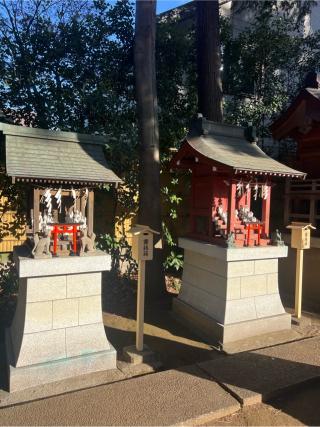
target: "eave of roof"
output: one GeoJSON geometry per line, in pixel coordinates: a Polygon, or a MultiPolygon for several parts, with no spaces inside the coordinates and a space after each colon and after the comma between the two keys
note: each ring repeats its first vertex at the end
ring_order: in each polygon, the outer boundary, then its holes
{"type": "Polygon", "coordinates": [[[272,134],[275,139],[282,139],[288,137],[296,129],[303,126],[306,120],[310,119],[317,122],[320,122],[320,89],[306,88],[301,90],[297,97],[292,102],[286,110],[282,112],[278,118],[274,121],[270,127],[272,134]]]}
{"type": "Polygon", "coordinates": [[[185,138],[183,144],[171,160],[171,168],[175,167],[192,169],[197,162],[218,167],[218,171],[237,174],[248,174],[305,178],[306,174],[291,168],[273,159],[261,150],[255,142],[248,142],[255,140],[254,135],[253,128],[247,129],[237,126],[209,121],[202,117],[200,117],[193,121],[191,129],[185,138]]]}
{"type": "Polygon", "coordinates": [[[282,176],[299,177],[304,178],[307,174],[293,169],[271,158],[265,153],[254,143],[250,143],[243,139],[210,134],[192,138],[186,137],[187,143],[196,151],[207,158],[230,167],[237,173],[246,173],[259,175],[267,175],[282,176]]]}

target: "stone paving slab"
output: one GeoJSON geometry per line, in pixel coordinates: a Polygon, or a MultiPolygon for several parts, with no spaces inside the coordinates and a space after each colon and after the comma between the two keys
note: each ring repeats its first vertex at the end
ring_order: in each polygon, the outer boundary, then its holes
{"type": "Polygon", "coordinates": [[[228,415],[237,411],[240,407],[240,403],[215,382],[210,379],[204,372],[195,366],[191,366],[176,370],[171,370],[93,388],[12,407],[0,409],[0,425],[142,425],[196,425],[228,415]]]}
{"type": "Polygon", "coordinates": [[[229,356],[225,358],[200,363],[197,365],[219,383],[234,396],[244,405],[248,405],[258,403],[269,399],[277,395],[281,391],[307,381],[320,378],[320,336],[291,343],[276,346],[254,351],[229,356]]]}
{"type": "Polygon", "coordinates": [[[280,331],[260,335],[232,342],[223,346],[223,351],[227,354],[234,354],[263,348],[270,347],[295,341],[302,339],[301,335],[296,331],[292,329],[280,331]]]}
{"type": "Polygon", "coordinates": [[[11,393],[7,391],[0,389],[0,409],[9,406],[28,402],[54,396],[72,392],[77,390],[86,389],[104,384],[108,384],[126,379],[127,377],[120,369],[113,369],[111,370],[96,372],[71,378],[42,385],[11,393]]]}
{"type": "Polygon", "coordinates": [[[136,365],[120,360],[117,360],[117,369],[106,370],[73,377],[62,380],[33,387],[23,390],[9,393],[7,390],[7,386],[3,384],[6,389],[2,389],[0,385],[0,408],[28,402],[54,396],[99,386],[125,380],[135,377],[157,372],[162,366],[160,362],[144,363],[136,365]]]}

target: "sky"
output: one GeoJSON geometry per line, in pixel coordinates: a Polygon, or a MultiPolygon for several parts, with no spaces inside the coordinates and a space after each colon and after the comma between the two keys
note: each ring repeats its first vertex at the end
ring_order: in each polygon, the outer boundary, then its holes
{"type": "Polygon", "coordinates": [[[191,0],[157,0],[157,12],[158,14],[164,12],[168,10],[182,5],[191,0]]]}

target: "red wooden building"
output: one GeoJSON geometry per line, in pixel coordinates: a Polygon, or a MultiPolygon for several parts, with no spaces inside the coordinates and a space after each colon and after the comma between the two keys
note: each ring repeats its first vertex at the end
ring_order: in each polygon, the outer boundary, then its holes
{"type": "Polygon", "coordinates": [[[271,127],[272,133],[274,138],[280,140],[289,138],[295,140],[297,144],[297,149],[296,158],[291,162],[293,166],[307,173],[308,179],[303,183],[296,180],[287,180],[286,185],[285,195],[284,224],[287,225],[291,221],[297,221],[310,222],[318,228],[317,234],[319,233],[320,221],[320,117],[320,91],[319,84],[320,78],[316,73],[312,72],[307,75],[306,82],[306,88],[302,89],[298,95],[284,112],[274,122],[271,127]]]}
{"type": "Polygon", "coordinates": [[[320,170],[319,166],[320,162],[320,89],[310,88],[304,88],[288,108],[273,124],[271,128],[272,132],[274,138],[280,140],[288,137],[294,139],[297,143],[297,155],[296,164],[298,168],[304,171],[308,174],[308,178],[320,178],[320,170]]]}
{"type": "Polygon", "coordinates": [[[240,127],[211,122],[201,117],[196,122],[184,140],[181,147],[171,160],[171,167],[175,169],[184,169],[192,171],[192,189],[190,213],[190,226],[189,237],[218,244],[225,244],[234,240],[237,246],[250,246],[265,245],[269,243],[270,232],[269,228],[271,192],[273,179],[280,177],[304,178],[305,174],[282,164],[267,156],[258,146],[248,130],[240,127]]]}

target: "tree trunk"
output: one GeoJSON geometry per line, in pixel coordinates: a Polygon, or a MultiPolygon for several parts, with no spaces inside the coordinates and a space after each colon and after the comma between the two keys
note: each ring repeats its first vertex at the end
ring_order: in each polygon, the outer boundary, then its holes
{"type": "Polygon", "coordinates": [[[222,121],[222,85],[220,67],[221,69],[220,48],[219,25],[219,4],[218,0],[196,0],[197,20],[197,54],[198,76],[198,105],[199,113],[209,120],[220,122],[222,121]]]}
{"type": "MultiPolygon", "coordinates": [[[[140,144],[140,170],[139,193],[139,212],[138,219],[140,224],[147,225],[161,233],[160,175],[160,167],[159,144],[155,63],[155,42],[156,20],[156,0],[136,0],[135,50],[134,54],[135,60],[136,95],[140,144]]],[[[156,299],[165,292],[161,249],[154,249],[154,260],[147,262],[146,277],[146,299],[156,299]]],[[[160,239],[155,237],[155,241],[160,239]]]]}

